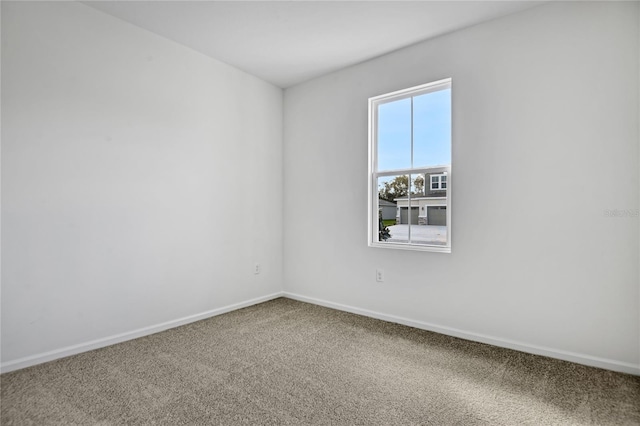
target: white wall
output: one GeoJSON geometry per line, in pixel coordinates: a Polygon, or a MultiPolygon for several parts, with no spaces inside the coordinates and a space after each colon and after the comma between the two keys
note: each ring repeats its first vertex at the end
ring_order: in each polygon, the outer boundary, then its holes
{"type": "Polygon", "coordinates": [[[54,356],[88,348],[95,339],[126,338],[137,330],[277,293],[282,290],[282,90],[226,65],[76,2],[2,3],[2,365],[8,368],[44,360],[50,350],[54,356]],[[262,263],[262,274],[253,275],[253,262],[262,263]]]}
{"type": "Polygon", "coordinates": [[[639,75],[638,3],[571,2],[550,4],[450,34],[302,84],[285,91],[284,202],[285,291],[295,297],[506,346],[639,374],[640,341],[638,246],[638,217],[605,217],[605,209],[639,209],[638,79],[639,75]],[[367,98],[447,77],[453,77],[453,204],[452,254],[367,248],[367,98]],[[385,269],[385,283],[375,283],[375,268],[385,269]],[[312,208],[330,202],[342,209],[312,208]]]}

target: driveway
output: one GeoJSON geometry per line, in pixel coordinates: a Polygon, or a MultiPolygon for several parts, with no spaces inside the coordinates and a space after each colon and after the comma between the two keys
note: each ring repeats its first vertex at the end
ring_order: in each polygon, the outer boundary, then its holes
{"type": "MultiPolygon", "coordinates": [[[[421,225],[411,225],[411,243],[416,244],[422,244],[445,245],[447,240],[447,226],[421,225]]],[[[405,224],[401,225],[388,226],[391,236],[387,241],[390,242],[400,242],[405,243],[409,242],[409,225],[405,224]]]]}

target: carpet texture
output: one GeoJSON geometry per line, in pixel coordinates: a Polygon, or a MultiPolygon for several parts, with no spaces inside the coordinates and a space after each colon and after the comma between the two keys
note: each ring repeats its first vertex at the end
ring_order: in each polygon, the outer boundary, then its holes
{"type": "Polygon", "coordinates": [[[232,425],[241,424],[264,425],[525,425],[640,425],[640,377],[603,370],[450,337],[282,298],[136,340],[1,375],[1,425],[232,425]]]}

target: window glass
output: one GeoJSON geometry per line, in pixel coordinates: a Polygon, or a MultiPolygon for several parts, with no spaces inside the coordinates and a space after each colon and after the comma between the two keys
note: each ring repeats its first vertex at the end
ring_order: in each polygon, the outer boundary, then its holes
{"type": "Polygon", "coordinates": [[[447,165],[451,163],[451,152],[450,148],[451,134],[451,89],[445,89],[413,97],[413,127],[414,147],[412,168],[441,165],[447,165]]]}
{"type": "Polygon", "coordinates": [[[411,98],[381,104],[378,109],[378,170],[393,170],[407,168],[411,167],[411,98]]]}

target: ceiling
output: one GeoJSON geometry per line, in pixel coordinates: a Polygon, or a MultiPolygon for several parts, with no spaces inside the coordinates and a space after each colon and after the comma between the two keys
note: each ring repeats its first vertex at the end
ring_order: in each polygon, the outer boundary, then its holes
{"type": "Polygon", "coordinates": [[[534,1],[250,1],[87,1],[83,3],[100,10],[259,77],[280,87],[286,88],[329,72],[355,64],[430,38],[541,4],[534,1]]]}

